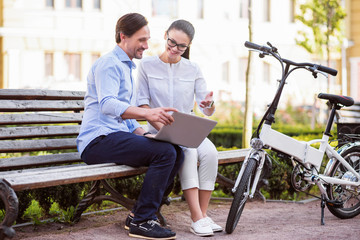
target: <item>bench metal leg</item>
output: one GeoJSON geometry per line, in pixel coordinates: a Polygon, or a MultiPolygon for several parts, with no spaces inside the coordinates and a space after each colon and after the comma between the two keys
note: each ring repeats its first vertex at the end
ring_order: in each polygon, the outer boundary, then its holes
{"type": "Polygon", "coordinates": [[[106,200],[112,201],[117,203],[121,205],[131,211],[136,201],[125,197],[122,195],[117,191],[108,183],[106,179],[103,180],[101,180],[102,185],[106,191],[110,193],[110,195],[104,195],[96,196],[94,200],[94,204],[96,202],[100,202],[106,200]]]}
{"type": "Polygon", "coordinates": [[[133,210],[132,209],[136,201],[125,197],[116,191],[107,181],[108,180],[98,180],[93,182],[92,186],[89,192],[84,198],[78,205],[75,213],[73,221],[77,223],[80,219],[83,212],[90,206],[95,203],[99,203],[105,200],[111,201],[119,204],[123,206],[129,210],[133,210]],[[101,186],[102,184],[103,188],[111,195],[98,195],[101,186]]]}
{"type": "MultiPolygon", "coordinates": [[[[121,205],[130,211],[132,210],[134,205],[136,201],[125,197],[117,191],[108,183],[106,179],[102,180],[98,180],[93,182],[91,188],[89,192],[82,200],[77,206],[76,211],[74,215],[73,222],[78,222],[80,219],[83,212],[90,206],[95,203],[99,203],[105,200],[111,201],[117,203],[121,205]],[[98,195],[101,186],[111,195],[98,195]]],[[[170,204],[170,199],[168,197],[173,187],[173,183],[165,192],[164,197],[160,206],[156,214],[162,226],[167,226],[166,221],[160,211],[162,206],[165,204],[168,205],[170,204]]]]}
{"type": "Polygon", "coordinates": [[[217,177],[216,182],[226,187],[232,188],[234,185],[235,183],[236,182],[226,177],[219,173],[217,173],[217,177]]]}
{"type": "Polygon", "coordinates": [[[99,189],[100,184],[100,180],[98,180],[93,182],[89,192],[81,201],[78,205],[75,212],[73,220],[73,222],[78,222],[80,219],[82,214],[89,206],[93,204],[93,200],[95,197],[99,189]]]}
{"type": "Polygon", "coordinates": [[[15,236],[15,231],[11,226],[13,225],[17,218],[18,212],[18,199],[15,192],[7,181],[3,179],[0,179],[0,198],[4,204],[5,208],[6,214],[1,224],[0,229],[0,240],[7,238],[11,238],[15,236]]]}

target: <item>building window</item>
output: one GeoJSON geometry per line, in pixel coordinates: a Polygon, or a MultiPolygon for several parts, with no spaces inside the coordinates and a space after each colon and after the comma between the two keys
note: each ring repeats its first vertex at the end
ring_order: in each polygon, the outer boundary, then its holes
{"type": "Polygon", "coordinates": [[[263,4],[264,8],[264,21],[269,22],[271,21],[271,0],[263,0],[264,6],[263,4]]]}
{"type": "Polygon", "coordinates": [[[228,60],[226,63],[225,61],[222,65],[222,80],[227,83],[231,82],[230,81],[230,64],[228,60]]]}
{"type": "Polygon", "coordinates": [[[80,75],[81,67],[81,58],[80,54],[72,53],[66,53],[64,54],[65,64],[65,71],[66,75],[69,80],[75,80],[80,81],[81,79],[81,73],[80,75]]]}
{"type": "Polygon", "coordinates": [[[266,83],[270,84],[271,80],[270,75],[270,65],[269,63],[263,62],[263,82],[266,83]]]}
{"type": "Polygon", "coordinates": [[[101,8],[101,1],[99,0],[93,0],[93,5],[94,9],[100,10],[101,8]]]}
{"type": "Polygon", "coordinates": [[[175,18],[177,18],[178,14],[178,0],[152,0],[152,15],[155,16],[165,16],[175,18]]]}
{"type": "Polygon", "coordinates": [[[289,10],[290,14],[290,21],[291,23],[295,22],[295,0],[290,0],[290,10],[289,8],[290,12],[289,10]]]}
{"type": "Polygon", "coordinates": [[[247,20],[248,16],[248,5],[249,1],[248,3],[249,0],[240,0],[240,4],[239,17],[242,18],[246,18],[247,20]]]}
{"type": "Polygon", "coordinates": [[[82,8],[82,0],[66,0],[65,3],[66,8],[82,8]]]}
{"type": "Polygon", "coordinates": [[[100,56],[100,54],[98,53],[93,53],[91,56],[91,63],[94,64],[94,63],[100,56]]]}
{"type": "Polygon", "coordinates": [[[45,1],[46,7],[50,8],[54,8],[54,0],[47,0],[45,1]]]}
{"type": "Polygon", "coordinates": [[[197,6],[198,4],[197,12],[197,16],[199,19],[203,19],[204,17],[204,0],[197,0],[197,6]]]}
{"type": "Polygon", "coordinates": [[[54,76],[54,54],[52,53],[45,53],[45,77],[49,77],[54,76]]]}

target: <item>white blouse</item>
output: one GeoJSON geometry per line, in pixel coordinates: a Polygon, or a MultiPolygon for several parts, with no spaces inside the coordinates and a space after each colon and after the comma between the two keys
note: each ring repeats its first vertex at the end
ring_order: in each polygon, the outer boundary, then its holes
{"type": "MultiPolygon", "coordinates": [[[[159,56],[151,56],[143,59],[139,65],[138,74],[137,105],[148,105],[152,108],[161,107],[172,107],[178,109],[178,111],[191,114],[194,106],[194,99],[196,100],[199,106],[200,102],[205,99],[208,92],[207,89],[205,80],[198,65],[192,62],[187,59],[183,58],[177,63],[173,64],[165,63],[160,60],[159,56]]],[[[199,107],[202,112],[204,110],[200,107],[199,107]]]]}
{"type": "Polygon", "coordinates": [[[194,100],[195,96],[198,104],[203,100],[208,92],[206,88],[206,83],[204,78],[198,65],[182,57],[178,63],[172,64],[162,62],[158,56],[143,58],[139,66],[138,78],[137,101],[138,106],[146,104],[152,108],[159,107],[172,107],[177,108],[180,112],[191,113],[194,106],[194,100]]]}

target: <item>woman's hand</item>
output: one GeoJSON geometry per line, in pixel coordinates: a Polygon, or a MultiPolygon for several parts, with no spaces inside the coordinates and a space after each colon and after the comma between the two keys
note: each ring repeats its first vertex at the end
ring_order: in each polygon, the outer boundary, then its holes
{"type": "Polygon", "coordinates": [[[201,106],[199,107],[206,108],[212,108],[214,103],[213,98],[213,91],[210,91],[206,96],[204,100],[201,101],[199,105],[201,106]]]}

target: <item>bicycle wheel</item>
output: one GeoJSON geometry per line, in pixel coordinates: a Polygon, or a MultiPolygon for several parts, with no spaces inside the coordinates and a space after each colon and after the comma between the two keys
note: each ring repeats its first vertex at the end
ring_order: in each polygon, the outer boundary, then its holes
{"type": "Polygon", "coordinates": [[[256,159],[249,158],[248,163],[241,179],[239,185],[236,190],[234,196],[234,198],[231,205],[228,216],[225,229],[228,234],[232,233],[236,227],[241,215],[248,197],[248,195],[244,195],[244,194],[250,187],[250,180],[253,179],[254,170],[255,170],[257,163],[256,159]]]}
{"type": "MultiPolygon", "coordinates": [[[[331,200],[337,200],[343,202],[343,207],[340,208],[328,205],[327,206],[330,212],[334,215],[339,218],[344,219],[352,218],[360,214],[360,193],[356,189],[352,187],[348,187],[337,184],[328,185],[327,192],[328,195],[331,200]]],[[[343,152],[341,155],[355,170],[355,171],[360,172],[360,146],[354,146],[343,152]]],[[[333,169],[330,173],[330,177],[335,177],[341,179],[355,180],[356,182],[356,177],[349,171],[338,161],[333,169]]]]}

